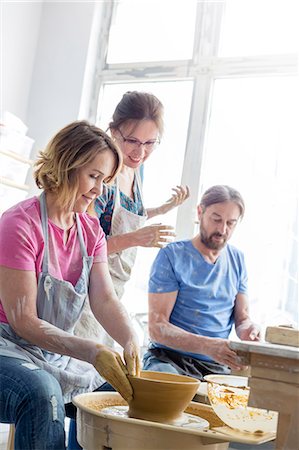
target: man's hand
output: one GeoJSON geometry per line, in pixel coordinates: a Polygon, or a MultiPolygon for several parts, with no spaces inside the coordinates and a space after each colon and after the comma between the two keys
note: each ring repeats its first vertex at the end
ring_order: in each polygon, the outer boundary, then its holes
{"type": "Polygon", "coordinates": [[[205,353],[217,362],[226,365],[231,368],[236,370],[240,370],[246,367],[240,363],[239,357],[234,351],[230,349],[228,340],[216,338],[209,338],[208,342],[206,345],[206,349],[205,353]]]}
{"type": "MultiPolygon", "coordinates": [[[[95,359],[94,366],[101,375],[117,390],[124,399],[128,402],[132,399],[133,391],[130,383],[127,377],[128,371],[121,358],[119,354],[115,351],[104,346],[98,346],[99,350],[95,359]]],[[[134,360],[133,353],[132,352],[132,359],[129,358],[131,366],[134,360]]]]}
{"type": "Polygon", "coordinates": [[[241,324],[236,328],[236,332],[238,336],[241,340],[250,341],[260,341],[261,337],[261,330],[259,325],[255,324],[252,322],[247,322],[247,321],[242,324],[241,324]]]}

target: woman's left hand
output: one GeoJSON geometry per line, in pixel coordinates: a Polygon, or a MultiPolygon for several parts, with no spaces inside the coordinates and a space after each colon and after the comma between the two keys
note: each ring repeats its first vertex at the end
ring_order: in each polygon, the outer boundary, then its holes
{"type": "Polygon", "coordinates": [[[139,376],[140,374],[140,350],[139,345],[136,341],[130,340],[124,347],[124,358],[129,375],[139,376]]]}
{"type": "Polygon", "coordinates": [[[190,194],[189,188],[186,184],[186,187],[181,185],[171,189],[175,192],[172,195],[159,209],[160,214],[164,214],[168,212],[174,208],[182,204],[185,200],[189,198],[190,194]]]}

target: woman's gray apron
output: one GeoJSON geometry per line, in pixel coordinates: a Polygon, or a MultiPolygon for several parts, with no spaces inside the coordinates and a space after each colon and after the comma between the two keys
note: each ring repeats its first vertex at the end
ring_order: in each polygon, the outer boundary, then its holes
{"type": "MultiPolygon", "coordinates": [[[[119,298],[123,296],[125,283],[130,279],[131,273],[136,259],[137,247],[131,247],[116,253],[110,254],[108,257],[109,270],[113,281],[114,287],[119,298]]],[[[139,215],[127,210],[121,205],[120,198],[120,192],[118,182],[116,179],[115,202],[112,216],[110,236],[116,236],[135,231],[144,226],[147,219],[147,214],[145,211],[143,215],[139,215]]],[[[139,170],[136,170],[135,174],[138,189],[143,203],[142,188],[139,170]]]]}
{"type": "MultiPolygon", "coordinates": [[[[45,247],[41,273],[38,278],[37,313],[39,318],[69,333],[73,334],[74,327],[80,316],[88,293],[89,276],[93,261],[93,257],[88,256],[82,233],[81,224],[78,216],[76,213],[76,222],[82,257],[83,265],[82,271],[75,288],[70,282],[59,280],[50,275],[49,269],[48,219],[44,192],[40,197],[41,209],[41,218],[45,247]]],[[[101,385],[104,381],[92,365],[68,356],[49,352],[34,345],[17,335],[8,324],[0,323],[0,354],[23,359],[27,362],[31,362],[50,373],[58,380],[61,386],[65,403],[70,402],[73,396],[85,392],[92,391],[101,385]]],[[[63,340],[57,336],[58,341],[63,349],[63,340]]],[[[53,330],[49,330],[49,334],[53,338],[53,330]]]]}

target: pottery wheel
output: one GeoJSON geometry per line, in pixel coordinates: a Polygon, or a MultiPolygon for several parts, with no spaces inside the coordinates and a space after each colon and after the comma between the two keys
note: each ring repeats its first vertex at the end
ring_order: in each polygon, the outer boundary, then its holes
{"type": "MultiPolygon", "coordinates": [[[[178,427],[198,429],[202,430],[209,428],[209,422],[202,418],[189,413],[183,413],[180,418],[179,418],[170,425],[178,427]]],[[[114,405],[116,406],[111,406],[101,409],[101,413],[105,414],[106,416],[110,416],[111,418],[116,417],[121,417],[130,419],[128,415],[128,406],[118,405],[114,405]]]]}

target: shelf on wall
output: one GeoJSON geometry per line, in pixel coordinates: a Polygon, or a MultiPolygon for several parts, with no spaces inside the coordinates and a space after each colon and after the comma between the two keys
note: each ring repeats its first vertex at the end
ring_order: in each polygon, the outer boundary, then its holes
{"type": "Polygon", "coordinates": [[[1,177],[0,180],[0,184],[6,185],[12,187],[22,190],[27,191],[29,191],[29,186],[25,184],[23,184],[17,183],[12,180],[9,179],[5,177],[1,177]]]}
{"type": "Polygon", "coordinates": [[[9,157],[26,164],[31,165],[33,164],[33,160],[31,160],[20,155],[14,152],[6,150],[1,150],[0,148],[0,154],[2,154],[9,157]]]}

